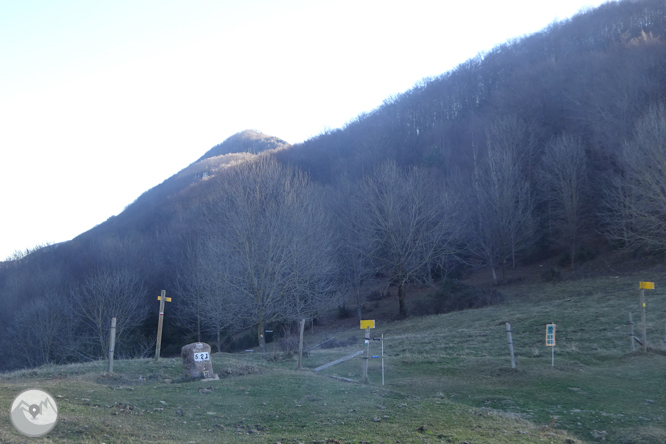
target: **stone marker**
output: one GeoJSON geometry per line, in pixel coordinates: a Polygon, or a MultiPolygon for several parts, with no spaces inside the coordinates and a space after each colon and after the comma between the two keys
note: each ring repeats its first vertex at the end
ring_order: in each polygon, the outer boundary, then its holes
{"type": "Polygon", "coordinates": [[[203,343],[193,343],[182,347],[181,352],[183,363],[183,375],[184,379],[217,379],[216,375],[214,375],[210,355],[211,349],[210,345],[203,343]]]}

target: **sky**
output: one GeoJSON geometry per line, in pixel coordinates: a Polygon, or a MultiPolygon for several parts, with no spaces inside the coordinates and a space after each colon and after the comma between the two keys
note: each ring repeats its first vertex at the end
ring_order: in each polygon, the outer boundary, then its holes
{"type": "Polygon", "coordinates": [[[83,0],[0,0],[0,260],[38,244],[64,242],[116,215],[146,191],[192,163],[211,148],[239,131],[252,128],[294,144],[344,124],[361,113],[375,109],[388,97],[405,91],[422,79],[447,72],[459,64],[510,39],[534,33],[585,8],[598,6],[602,0],[507,0],[503,1],[393,0],[215,0],[116,0],[107,2],[83,0]]]}

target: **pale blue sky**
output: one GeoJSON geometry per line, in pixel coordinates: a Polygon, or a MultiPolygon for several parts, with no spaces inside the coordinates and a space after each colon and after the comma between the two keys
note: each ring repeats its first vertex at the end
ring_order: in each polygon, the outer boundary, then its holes
{"type": "Polygon", "coordinates": [[[116,0],[107,2],[84,0],[0,1],[0,208],[0,259],[38,243],[66,241],[117,214],[143,192],[169,177],[233,134],[244,129],[256,129],[295,144],[329,128],[337,128],[360,113],[374,109],[387,97],[407,90],[420,79],[442,73],[508,39],[538,31],[555,20],[569,17],[582,8],[601,5],[602,0],[410,1],[341,0],[221,1],[116,0]]]}

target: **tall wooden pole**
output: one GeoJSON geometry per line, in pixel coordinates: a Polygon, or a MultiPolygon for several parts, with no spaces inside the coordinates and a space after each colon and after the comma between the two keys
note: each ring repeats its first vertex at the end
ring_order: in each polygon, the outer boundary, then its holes
{"type": "Polygon", "coordinates": [[[384,334],[382,333],[381,337],[382,355],[382,385],[384,385],[384,341],[384,334]]]}
{"type": "Polygon", "coordinates": [[[647,353],[646,325],[646,318],[645,309],[646,305],[644,295],[645,290],[641,288],[640,293],[641,315],[642,329],[643,351],[647,353]]]}
{"type": "Polygon", "coordinates": [[[512,333],[510,323],[506,322],[506,326],[507,337],[510,353],[512,370],[516,368],[514,352],[514,348],[512,338],[512,333]]]}
{"type": "Polygon", "coordinates": [[[160,303],[158,323],[158,328],[156,344],[155,360],[157,361],[160,356],[161,345],[161,341],[163,326],[163,321],[164,311],[166,299],[166,290],[161,291],[160,303]]]}
{"type": "Polygon", "coordinates": [[[302,361],[303,343],[304,329],[305,323],[305,319],[302,319],[300,323],[299,352],[297,370],[300,370],[302,367],[302,361]]]}
{"type": "Polygon", "coordinates": [[[109,339],[108,362],[108,373],[112,373],[113,371],[114,348],[115,348],[116,324],[116,319],[114,316],[111,321],[110,335],[109,339]]]}
{"type": "Polygon", "coordinates": [[[635,350],[635,342],[634,335],[635,337],[634,328],[633,316],[631,312],[629,314],[630,335],[630,339],[632,352],[636,351],[635,350]]]}
{"type": "Polygon", "coordinates": [[[629,314],[629,321],[628,323],[630,327],[630,334],[629,332],[630,337],[631,347],[631,351],[634,352],[635,350],[634,330],[634,326],[633,319],[631,311],[629,314]]]}
{"type": "Polygon", "coordinates": [[[370,345],[370,328],[366,328],[365,331],[365,335],[366,353],[364,369],[363,378],[363,383],[365,384],[369,383],[368,374],[368,368],[370,357],[369,347],[370,345]]]}

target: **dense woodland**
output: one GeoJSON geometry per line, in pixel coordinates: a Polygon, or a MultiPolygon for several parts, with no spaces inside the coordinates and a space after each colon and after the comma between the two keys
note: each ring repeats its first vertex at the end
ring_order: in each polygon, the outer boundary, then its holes
{"type": "Polygon", "coordinates": [[[182,345],[193,340],[208,340],[219,350],[230,349],[232,334],[252,328],[254,345],[265,345],[264,329],[314,317],[329,309],[350,304],[362,317],[361,306],[370,286],[379,282],[396,287],[396,316],[406,316],[406,284],[435,285],[456,269],[483,269],[501,286],[508,269],[544,257],[561,256],[565,267],[573,269],[592,251],[605,248],[659,256],[666,253],[666,3],[662,0],[610,2],[536,33],[501,45],[435,78],[426,79],[343,126],[296,145],[252,131],[238,133],[177,174],[142,195],[119,215],[68,242],[25,250],[0,263],[0,370],[99,358],[107,354],[108,325],[112,316],[118,317],[116,354],[121,357],[144,356],[153,353],[159,290],[166,289],[179,316],[167,319],[162,352],[177,353],[182,345]]]}

